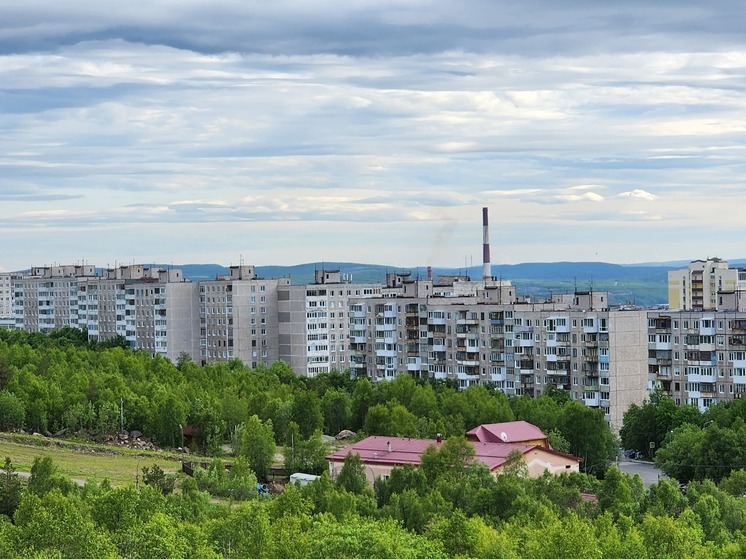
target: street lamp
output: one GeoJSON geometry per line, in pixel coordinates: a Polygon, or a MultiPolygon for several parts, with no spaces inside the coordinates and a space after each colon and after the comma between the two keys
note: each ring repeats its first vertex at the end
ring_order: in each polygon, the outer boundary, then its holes
{"type": "Polygon", "coordinates": [[[184,432],[182,424],[180,422],[179,426],[181,437],[181,448],[182,454],[184,451],[184,432]]]}

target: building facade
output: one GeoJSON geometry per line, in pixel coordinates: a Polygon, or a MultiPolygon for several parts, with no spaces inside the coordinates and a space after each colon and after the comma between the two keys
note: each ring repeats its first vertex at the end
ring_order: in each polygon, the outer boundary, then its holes
{"type": "Polygon", "coordinates": [[[746,271],[734,268],[730,268],[728,262],[717,258],[692,261],[686,269],[672,271],[668,272],[668,297],[670,310],[689,310],[693,311],[716,310],[723,307],[722,299],[719,300],[718,294],[722,292],[727,293],[734,293],[746,288],[746,271]]]}
{"type": "Polygon", "coordinates": [[[716,402],[741,398],[746,390],[746,312],[738,311],[699,312],[691,311],[683,311],[675,313],[649,312],[648,330],[649,364],[649,390],[659,389],[672,397],[677,403],[696,405],[702,412],[716,402]]]}
{"type": "Polygon", "coordinates": [[[265,279],[257,277],[255,267],[242,265],[229,267],[229,274],[210,281],[199,281],[199,318],[200,322],[199,341],[200,348],[199,359],[204,363],[238,359],[253,367],[260,365],[267,366],[280,359],[278,312],[278,294],[281,288],[286,288],[290,283],[289,278],[265,279]]]}
{"type": "Polygon", "coordinates": [[[314,283],[305,285],[283,285],[278,292],[279,358],[288,363],[297,374],[311,377],[334,370],[346,370],[350,367],[348,341],[351,325],[349,301],[381,296],[384,287],[380,284],[364,284],[352,283],[337,270],[316,270],[314,283]]]}
{"type": "Polygon", "coordinates": [[[563,390],[573,399],[602,410],[613,427],[619,428],[628,405],[641,403],[655,390],[661,390],[682,404],[693,404],[703,411],[714,403],[742,397],[746,386],[746,311],[741,305],[743,271],[731,269],[720,260],[695,263],[672,280],[688,294],[681,305],[702,306],[714,304],[714,309],[645,309],[609,307],[607,293],[589,292],[555,295],[542,302],[518,297],[512,283],[489,278],[475,282],[464,276],[417,279],[402,273],[387,274],[385,283],[353,283],[338,270],[318,270],[312,284],[291,286],[289,278],[259,279],[253,266],[233,266],[227,275],[200,282],[187,281],[180,270],[131,265],[100,271],[91,265],[35,267],[26,273],[0,274],[0,325],[39,333],[65,327],[86,329],[91,340],[105,341],[121,335],[131,346],[176,361],[184,354],[201,364],[238,359],[254,367],[284,360],[299,375],[312,377],[332,370],[349,371],[353,377],[379,382],[407,374],[419,379],[449,380],[462,389],[483,383],[510,395],[541,396],[550,387],[563,390]]]}

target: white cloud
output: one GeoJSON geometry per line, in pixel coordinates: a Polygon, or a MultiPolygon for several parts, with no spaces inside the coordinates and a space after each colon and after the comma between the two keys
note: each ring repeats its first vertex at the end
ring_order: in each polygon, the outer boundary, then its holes
{"type": "Polygon", "coordinates": [[[640,189],[633,189],[635,190],[620,193],[616,196],[619,198],[633,198],[646,200],[650,201],[654,200],[658,198],[657,196],[647,191],[640,189]]]}
{"type": "MultiPolygon", "coordinates": [[[[563,259],[584,259],[590,237],[624,249],[613,252],[620,261],[652,260],[650,238],[657,238],[695,221],[709,232],[700,242],[719,245],[726,224],[735,238],[745,233],[740,217],[746,95],[746,41],[738,24],[741,4],[725,0],[715,8],[690,0],[671,8],[632,0],[623,6],[609,0],[568,6],[542,1],[532,7],[484,0],[392,0],[345,3],[290,1],[251,3],[158,0],[111,7],[85,0],[60,3],[41,0],[6,7],[0,43],[0,229],[14,234],[4,253],[4,268],[27,266],[45,232],[56,239],[44,261],[60,261],[79,252],[76,243],[100,243],[102,251],[131,239],[134,259],[152,260],[150,254],[173,252],[172,261],[191,260],[194,243],[180,242],[198,228],[207,241],[238,253],[247,238],[234,232],[248,228],[255,239],[277,234],[277,223],[291,222],[307,228],[288,245],[310,259],[318,248],[408,262],[428,253],[439,222],[454,224],[438,255],[456,261],[480,246],[479,209],[490,205],[494,236],[512,234],[496,257],[506,261],[553,259],[553,239],[563,238],[563,259]],[[533,245],[519,231],[529,222],[536,232],[545,224],[552,229],[544,245],[533,245]],[[666,218],[639,211],[642,202],[666,199],[666,218]],[[628,228],[612,225],[635,219],[641,241],[630,241],[628,228]],[[162,232],[150,242],[139,242],[143,223],[162,232]],[[593,223],[592,234],[575,234],[583,222],[593,223]],[[409,241],[395,243],[395,232],[405,230],[409,241]]],[[[258,264],[301,258],[277,246],[252,256],[258,264]]],[[[681,241],[669,258],[689,258],[695,247],[681,241]]]]}

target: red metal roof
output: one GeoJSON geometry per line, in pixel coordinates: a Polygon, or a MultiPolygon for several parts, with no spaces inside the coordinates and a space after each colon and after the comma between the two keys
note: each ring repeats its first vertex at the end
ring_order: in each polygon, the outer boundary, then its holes
{"type": "MultiPolygon", "coordinates": [[[[328,461],[343,462],[348,453],[360,455],[362,461],[367,464],[378,464],[394,466],[402,466],[408,464],[419,466],[421,462],[421,456],[428,447],[432,445],[437,447],[439,443],[435,440],[378,436],[372,436],[345,448],[341,449],[327,457],[328,461]]],[[[534,448],[540,448],[544,451],[559,454],[535,445],[528,445],[498,442],[478,442],[470,441],[475,447],[475,460],[484,463],[491,472],[503,464],[511,451],[518,450],[524,455],[534,448]]]]}
{"type": "Polygon", "coordinates": [[[479,425],[465,434],[468,439],[475,439],[481,442],[496,442],[518,443],[530,441],[546,439],[546,435],[536,426],[525,421],[514,421],[509,422],[479,425]]]}

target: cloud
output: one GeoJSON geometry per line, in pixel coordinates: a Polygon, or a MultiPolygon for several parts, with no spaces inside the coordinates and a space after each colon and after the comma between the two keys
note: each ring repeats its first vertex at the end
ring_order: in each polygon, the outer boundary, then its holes
{"type": "MultiPolygon", "coordinates": [[[[295,0],[270,3],[186,0],[177,4],[163,0],[114,5],[78,0],[63,4],[42,0],[6,6],[0,31],[0,227],[10,239],[4,258],[25,265],[42,237],[55,240],[45,261],[60,261],[76,242],[109,246],[133,240],[133,252],[176,252],[191,260],[192,232],[199,229],[206,245],[241,251],[247,229],[255,239],[277,238],[283,225],[294,224],[293,248],[311,255],[321,246],[344,252],[355,239],[357,254],[414,259],[429,251],[441,223],[448,223],[448,242],[432,254],[458,261],[480,243],[479,208],[490,206],[495,236],[521,231],[494,256],[506,261],[550,257],[556,246],[529,244],[524,224],[551,224],[547,239],[571,239],[561,250],[582,257],[587,243],[576,234],[577,223],[593,222],[592,238],[624,247],[620,260],[653,259],[649,240],[697,220],[707,231],[731,226],[734,238],[745,232],[740,217],[746,137],[746,41],[740,28],[741,3],[725,0],[712,7],[701,2],[581,1],[566,5],[537,0],[516,4],[487,0],[361,0],[344,4],[295,0]],[[666,218],[639,211],[642,201],[666,200],[666,218]],[[631,220],[644,230],[638,243],[629,242],[629,231],[611,225],[631,220]],[[142,243],[143,229],[157,229],[161,235],[142,243]]],[[[692,244],[675,245],[670,259],[691,257],[692,244]]],[[[700,242],[720,244],[714,233],[700,242]]]]}
{"type": "Polygon", "coordinates": [[[604,201],[604,197],[594,192],[587,192],[582,194],[562,194],[554,196],[555,200],[563,202],[578,202],[583,201],[600,202],[604,201]]]}
{"type": "Polygon", "coordinates": [[[658,198],[657,196],[651,193],[641,189],[633,189],[635,190],[620,193],[616,196],[619,198],[630,198],[641,199],[650,201],[654,200],[658,198]]]}

